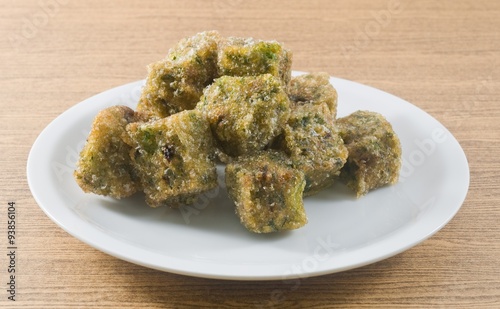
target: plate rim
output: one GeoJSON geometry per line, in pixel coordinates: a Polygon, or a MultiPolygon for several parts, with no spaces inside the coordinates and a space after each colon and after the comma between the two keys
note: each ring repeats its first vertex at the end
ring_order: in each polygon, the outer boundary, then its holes
{"type": "MultiPolygon", "coordinates": [[[[97,100],[101,97],[105,97],[115,93],[119,94],[124,90],[139,86],[144,84],[144,79],[124,84],[104,91],[90,97],[74,105],[59,115],[46,126],[37,137],[30,150],[26,166],[26,172],[29,188],[37,204],[50,219],[69,234],[90,246],[111,256],[136,264],[150,268],[173,273],[197,277],[231,280],[279,280],[312,277],[339,272],[360,267],[380,261],[396,255],[418,245],[432,236],[440,230],[455,216],[462,206],[467,196],[470,183],[470,172],[467,158],[460,144],[447,128],[429,114],[413,104],[392,94],[365,84],[330,76],[330,81],[343,83],[376,91],[401,101],[423,113],[433,121],[441,126],[450,137],[454,147],[458,147],[460,159],[464,162],[462,174],[466,176],[463,180],[463,188],[460,195],[456,197],[458,205],[448,214],[447,218],[436,225],[423,236],[414,241],[399,245],[396,250],[391,250],[374,258],[361,260],[333,269],[323,269],[297,274],[273,274],[257,273],[253,275],[234,275],[229,272],[221,273],[191,269],[168,267],[164,265],[158,265],[152,262],[165,257],[163,256],[151,257],[146,263],[121,252],[130,249],[130,244],[121,244],[119,239],[113,238],[119,248],[113,250],[96,242],[92,238],[95,231],[86,236],[72,230],[67,222],[61,222],[59,215],[51,212],[50,207],[44,206],[45,201],[37,190],[33,174],[36,170],[36,160],[34,156],[49,132],[68,116],[84,108],[84,103],[97,100]]],[[[388,237],[376,243],[363,247],[366,251],[368,247],[375,245],[384,245],[388,240],[394,241],[393,237],[388,237]]],[[[304,74],[306,72],[294,71],[294,75],[304,74]]],[[[155,255],[150,251],[144,250],[144,253],[155,255]]],[[[405,229],[412,228],[412,226],[404,226],[405,229]]],[[[137,247],[132,246],[137,251],[137,247]]]]}

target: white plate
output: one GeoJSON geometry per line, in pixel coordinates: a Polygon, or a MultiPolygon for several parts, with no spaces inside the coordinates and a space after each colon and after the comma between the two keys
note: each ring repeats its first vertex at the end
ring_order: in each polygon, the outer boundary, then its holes
{"type": "MultiPolygon", "coordinates": [[[[72,174],[78,154],[84,143],[94,117],[103,108],[118,104],[135,107],[144,81],[139,81],[109,90],[88,99],[67,110],[46,127],[32,147],[27,164],[27,175],[30,188],[38,204],[51,219],[70,234],[93,247],[121,259],[159,270],[201,277],[226,279],[255,280],[300,278],[337,272],[358,267],[393,256],[423,241],[441,229],[458,211],[465,198],[469,183],[469,172],[467,160],[458,142],[446,128],[428,114],[406,101],[376,89],[346,80],[331,77],[331,82],[339,92],[338,116],[344,116],[359,109],[375,111],[382,114],[390,121],[402,144],[404,161],[399,184],[374,190],[363,198],[355,199],[353,193],[340,184],[315,196],[306,198],[305,205],[309,221],[305,227],[291,232],[260,235],[250,233],[240,224],[224,189],[218,189],[201,196],[196,204],[181,211],[167,208],[152,209],[146,206],[140,194],[132,198],[116,200],[82,192],[73,179],[72,174]]],[[[219,175],[223,175],[223,168],[219,166],[219,175]]]]}

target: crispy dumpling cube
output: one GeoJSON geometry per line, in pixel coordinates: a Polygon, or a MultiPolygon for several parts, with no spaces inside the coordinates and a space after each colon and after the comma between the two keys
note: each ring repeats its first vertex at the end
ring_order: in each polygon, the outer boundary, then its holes
{"type": "Polygon", "coordinates": [[[165,118],[146,123],[132,124],[127,127],[134,149],[131,154],[135,167],[139,174],[148,205],[155,207],[166,205],[173,207],[194,202],[198,194],[216,187],[217,183],[216,167],[213,159],[214,146],[208,123],[204,117],[196,110],[181,112],[165,118]]]}
{"type": "Polygon", "coordinates": [[[253,156],[240,157],[226,166],[226,184],[229,195],[236,205],[236,212],[242,224],[250,231],[256,233],[266,233],[296,229],[302,227],[308,222],[303,204],[302,194],[305,184],[303,173],[293,168],[286,155],[280,152],[269,151],[253,156]]]}
{"type": "Polygon", "coordinates": [[[381,115],[375,112],[365,111],[356,111],[350,115],[337,120],[336,124],[349,152],[347,162],[341,171],[340,178],[349,187],[356,192],[357,197],[361,197],[371,190],[387,184],[394,184],[398,182],[401,165],[401,154],[402,152],[400,142],[390,123],[381,115]]]}
{"type": "Polygon", "coordinates": [[[283,135],[278,138],[278,147],[286,152],[290,157],[293,163],[294,167],[304,172],[306,181],[304,196],[309,196],[315,194],[333,184],[339,174],[347,159],[348,153],[343,141],[333,124],[333,120],[328,108],[326,105],[301,105],[292,110],[290,118],[284,130],[283,135]]]}
{"type": "Polygon", "coordinates": [[[131,109],[125,106],[113,106],[100,111],[95,118],[85,145],[81,152],[74,174],[74,178],[83,191],[116,198],[121,198],[130,196],[141,189],[141,186],[133,166],[129,154],[132,148],[123,140],[127,137],[126,128],[128,124],[140,120],[140,117],[131,109]]]}
{"type": "Polygon", "coordinates": [[[224,76],[215,80],[213,84],[206,88],[197,109],[203,112],[208,120],[215,138],[223,152],[233,157],[255,153],[263,149],[280,133],[289,116],[289,100],[278,79],[269,74],[256,76],[238,77],[224,76]]]}
{"type": "Polygon", "coordinates": [[[222,39],[217,31],[209,31],[196,34],[195,36],[183,39],[180,41],[170,50],[165,58],[148,66],[148,76],[136,110],[146,113],[152,118],[163,118],[181,111],[193,109],[199,100],[204,88],[214,80],[217,76],[217,60],[218,42],[222,39]]]}
{"type": "Polygon", "coordinates": [[[290,83],[289,92],[289,97],[293,106],[298,106],[308,104],[317,105],[326,104],[334,120],[336,118],[337,108],[337,99],[338,97],[337,92],[330,82],[328,73],[319,72],[321,73],[311,73],[298,76],[292,78],[290,83]]]}
{"type": "Polygon", "coordinates": [[[231,37],[222,41],[219,46],[218,59],[218,68],[220,76],[228,75],[231,76],[251,76],[265,74],[270,74],[280,79],[284,87],[288,87],[291,77],[292,52],[284,47],[279,43],[275,41],[267,41],[255,40],[252,38],[245,38],[231,37]]]}

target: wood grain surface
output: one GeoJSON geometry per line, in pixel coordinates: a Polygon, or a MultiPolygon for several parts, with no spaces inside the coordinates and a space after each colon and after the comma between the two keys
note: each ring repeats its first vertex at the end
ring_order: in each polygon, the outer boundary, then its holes
{"type": "Polygon", "coordinates": [[[484,0],[428,1],[388,0],[334,1],[321,0],[299,1],[254,1],[232,0],[210,1],[148,1],[0,0],[0,307],[47,308],[93,307],[102,308],[170,308],[192,307],[215,308],[329,308],[334,307],[345,308],[500,308],[500,136],[500,1],[484,0]],[[29,151],[38,134],[56,117],[75,104],[99,92],[146,77],[146,65],[161,58],[172,45],[181,38],[214,28],[227,36],[250,36],[263,39],[276,39],[294,51],[294,70],[325,71],[332,75],[370,85],[396,95],[420,107],[445,125],[459,141],[468,158],[471,178],[469,192],[461,209],[446,227],[421,244],[396,256],[377,263],[349,271],[291,282],[273,281],[245,282],[201,279],[152,270],[111,257],[73,238],[49,219],[37,205],[30,192],[26,177],[26,163],[29,151]],[[7,204],[11,200],[17,205],[16,302],[8,300],[7,204]]]}

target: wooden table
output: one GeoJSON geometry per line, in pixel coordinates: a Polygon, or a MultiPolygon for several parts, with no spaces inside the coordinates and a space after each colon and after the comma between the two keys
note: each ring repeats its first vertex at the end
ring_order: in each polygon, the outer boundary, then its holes
{"type": "Polygon", "coordinates": [[[500,2],[488,0],[429,1],[392,0],[334,1],[321,0],[301,1],[251,1],[233,0],[211,1],[142,1],[0,0],[0,205],[0,307],[5,308],[15,306],[45,308],[91,307],[106,308],[219,307],[301,307],[382,308],[390,307],[413,308],[445,307],[452,308],[500,308],[500,189],[498,183],[500,168],[500,56],[500,2]],[[117,259],[92,248],[67,234],[44,214],[31,195],[26,178],[26,162],[30,148],[38,135],[49,122],[76,103],[99,92],[146,77],[145,65],[160,59],[178,39],[209,29],[216,29],[226,36],[250,36],[281,41],[294,51],[294,70],[326,71],[335,76],[367,84],[391,93],[413,103],[437,119],[449,129],[461,144],[469,160],[471,181],[468,195],[461,209],[448,225],[431,238],[404,253],[371,265],[344,272],[301,280],[297,289],[292,292],[290,283],[278,281],[245,282],[201,279],[152,270],[117,259]],[[17,219],[16,303],[8,300],[7,202],[16,202],[17,219]]]}

